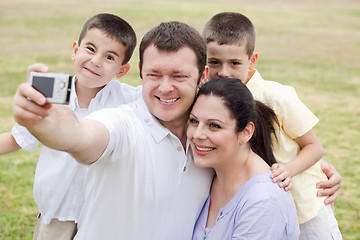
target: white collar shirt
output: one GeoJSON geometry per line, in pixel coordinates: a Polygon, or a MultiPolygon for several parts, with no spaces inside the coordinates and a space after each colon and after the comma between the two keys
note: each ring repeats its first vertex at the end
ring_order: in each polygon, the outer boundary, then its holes
{"type": "Polygon", "coordinates": [[[151,115],[141,97],[139,100],[128,105],[123,105],[119,109],[103,110],[91,115],[90,118],[100,121],[107,127],[110,134],[108,147],[100,158],[88,168],[85,186],[85,203],[79,220],[78,231],[75,239],[127,239],[131,240],[144,239],[164,240],[171,239],[176,240],[191,239],[194,224],[208,195],[213,175],[213,170],[196,167],[193,161],[189,142],[187,142],[185,152],[180,141],[175,135],[165,128],[151,115]]]}

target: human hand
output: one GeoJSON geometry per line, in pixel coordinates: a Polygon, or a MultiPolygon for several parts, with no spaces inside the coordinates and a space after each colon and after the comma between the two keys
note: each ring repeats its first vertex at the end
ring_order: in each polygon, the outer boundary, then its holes
{"type": "Polygon", "coordinates": [[[284,188],[285,191],[289,191],[290,190],[292,186],[290,173],[286,166],[287,165],[276,163],[272,165],[270,169],[272,172],[271,177],[273,182],[275,183],[280,182],[279,185],[279,187],[284,188]]]}
{"type": "MultiPolygon", "coordinates": [[[[28,83],[22,83],[18,88],[14,96],[13,101],[13,114],[15,121],[21,125],[26,127],[30,127],[38,123],[42,118],[46,117],[49,113],[49,109],[51,108],[51,104],[47,104],[47,101],[45,96],[36,90],[28,83]]],[[[33,64],[28,67],[28,77],[31,71],[43,72],[47,72],[48,68],[43,64],[33,64]]]]}
{"type": "Polygon", "coordinates": [[[328,180],[317,183],[316,187],[321,190],[317,191],[317,196],[328,196],[324,201],[325,204],[331,204],[334,211],[334,202],[336,199],[338,195],[338,190],[340,189],[341,185],[341,180],[342,180],[341,176],[336,170],[334,166],[333,166],[328,162],[322,159],[320,161],[320,165],[322,170],[325,174],[327,176],[328,180]]]}

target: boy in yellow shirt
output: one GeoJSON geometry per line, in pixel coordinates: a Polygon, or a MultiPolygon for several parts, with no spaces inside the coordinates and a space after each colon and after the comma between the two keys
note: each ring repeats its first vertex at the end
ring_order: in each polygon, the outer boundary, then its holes
{"type": "MultiPolygon", "coordinates": [[[[319,160],[323,154],[323,148],[312,129],[318,121],[316,117],[300,100],[292,87],[282,85],[276,82],[263,80],[260,74],[255,68],[258,58],[258,53],[254,51],[256,34],[254,25],[248,18],[238,13],[226,12],[214,15],[205,25],[203,31],[203,36],[207,44],[207,63],[210,70],[209,81],[219,78],[237,78],[242,80],[252,93],[255,99],[263,102],[274,110],[278,118],[280,125],[274,147],[274,154],[278,163],[272,166],[274,183],[283,180],[279,185],[280,187],[288,185],[285,189],[291,190],[297,209],[298,218],[300,226],[300,239],[333,239],[343,239],[330,204],[336,199],[337,184],[328,180],[329,188],[326,194],[335,195],[331,198],[318,197],[316,184],[326,182],[328,177],[323,173],[326,172],[329,177],[333,174],[322,170],[319,160]]],[[[337,178],[342,179],[338,174],[337,178]]],[[[329,164],[322,160],[324,164],[329,164]]]]}

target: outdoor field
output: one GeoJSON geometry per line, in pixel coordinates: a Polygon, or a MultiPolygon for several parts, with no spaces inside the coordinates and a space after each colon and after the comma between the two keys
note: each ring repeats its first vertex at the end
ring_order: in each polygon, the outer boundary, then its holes
{"type": "MultiPolygon", "coordinates": [[[[292,85],[300,98],[321,121],[313,128],[325,149],[324,158],[335,166],[342,177],[342,186],[335,204],[337,219],[344,238],[348,240],[360,240],[360,2],[356,0],[281,1],[199,0],[184,1],[109,0],[96,1],[92,0],[13,0],[0,2],[0,132],[11,131],[14,124],[12,116],[12,98],[19,84],[26,81],[27,66],[36,62],[46,63],[52,72],[63,72],[73,74],[73,64],[71,54],[73,41],[77,40],[83,25],[88,18],[102,12],[117,14],[129,22],[136,31],[139,44],[143,35],[151,28],[163,21],[178,20],[189,24],[201,31],[203,24],[213,15],[222,11],[236,11],[248,16],[256,26],[257,32],[256,50],[259,54],[258,69],[264,79],[276,81],[286,85],[292,85]]],[[[31,239],[36,223],[37,208],[34,202],[32,192],[33,182],[39,151],[31,153],[21,151],[0,156],[0,239],[31,239]]],[[[122,81],[134,85],[139,85],[138,62],[138,48],[136,48],[130,63],[132,67],[122,81]]]]}

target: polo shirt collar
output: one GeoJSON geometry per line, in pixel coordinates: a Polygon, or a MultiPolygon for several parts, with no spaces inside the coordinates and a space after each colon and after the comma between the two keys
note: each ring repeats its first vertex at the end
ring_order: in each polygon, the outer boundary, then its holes
{"type": "Polygon", "coordinates": [[[139,108],[139,112],[138,113],[141,117],[145,124],[144,125],[149,129],[150,133],[157,143],[158,143],[164,139],[167,135],[172,135],[174,136],[169,130],[159,123],[159,122],[149,111],[142,97],[140,97],[138,101],[139,108]]]}

